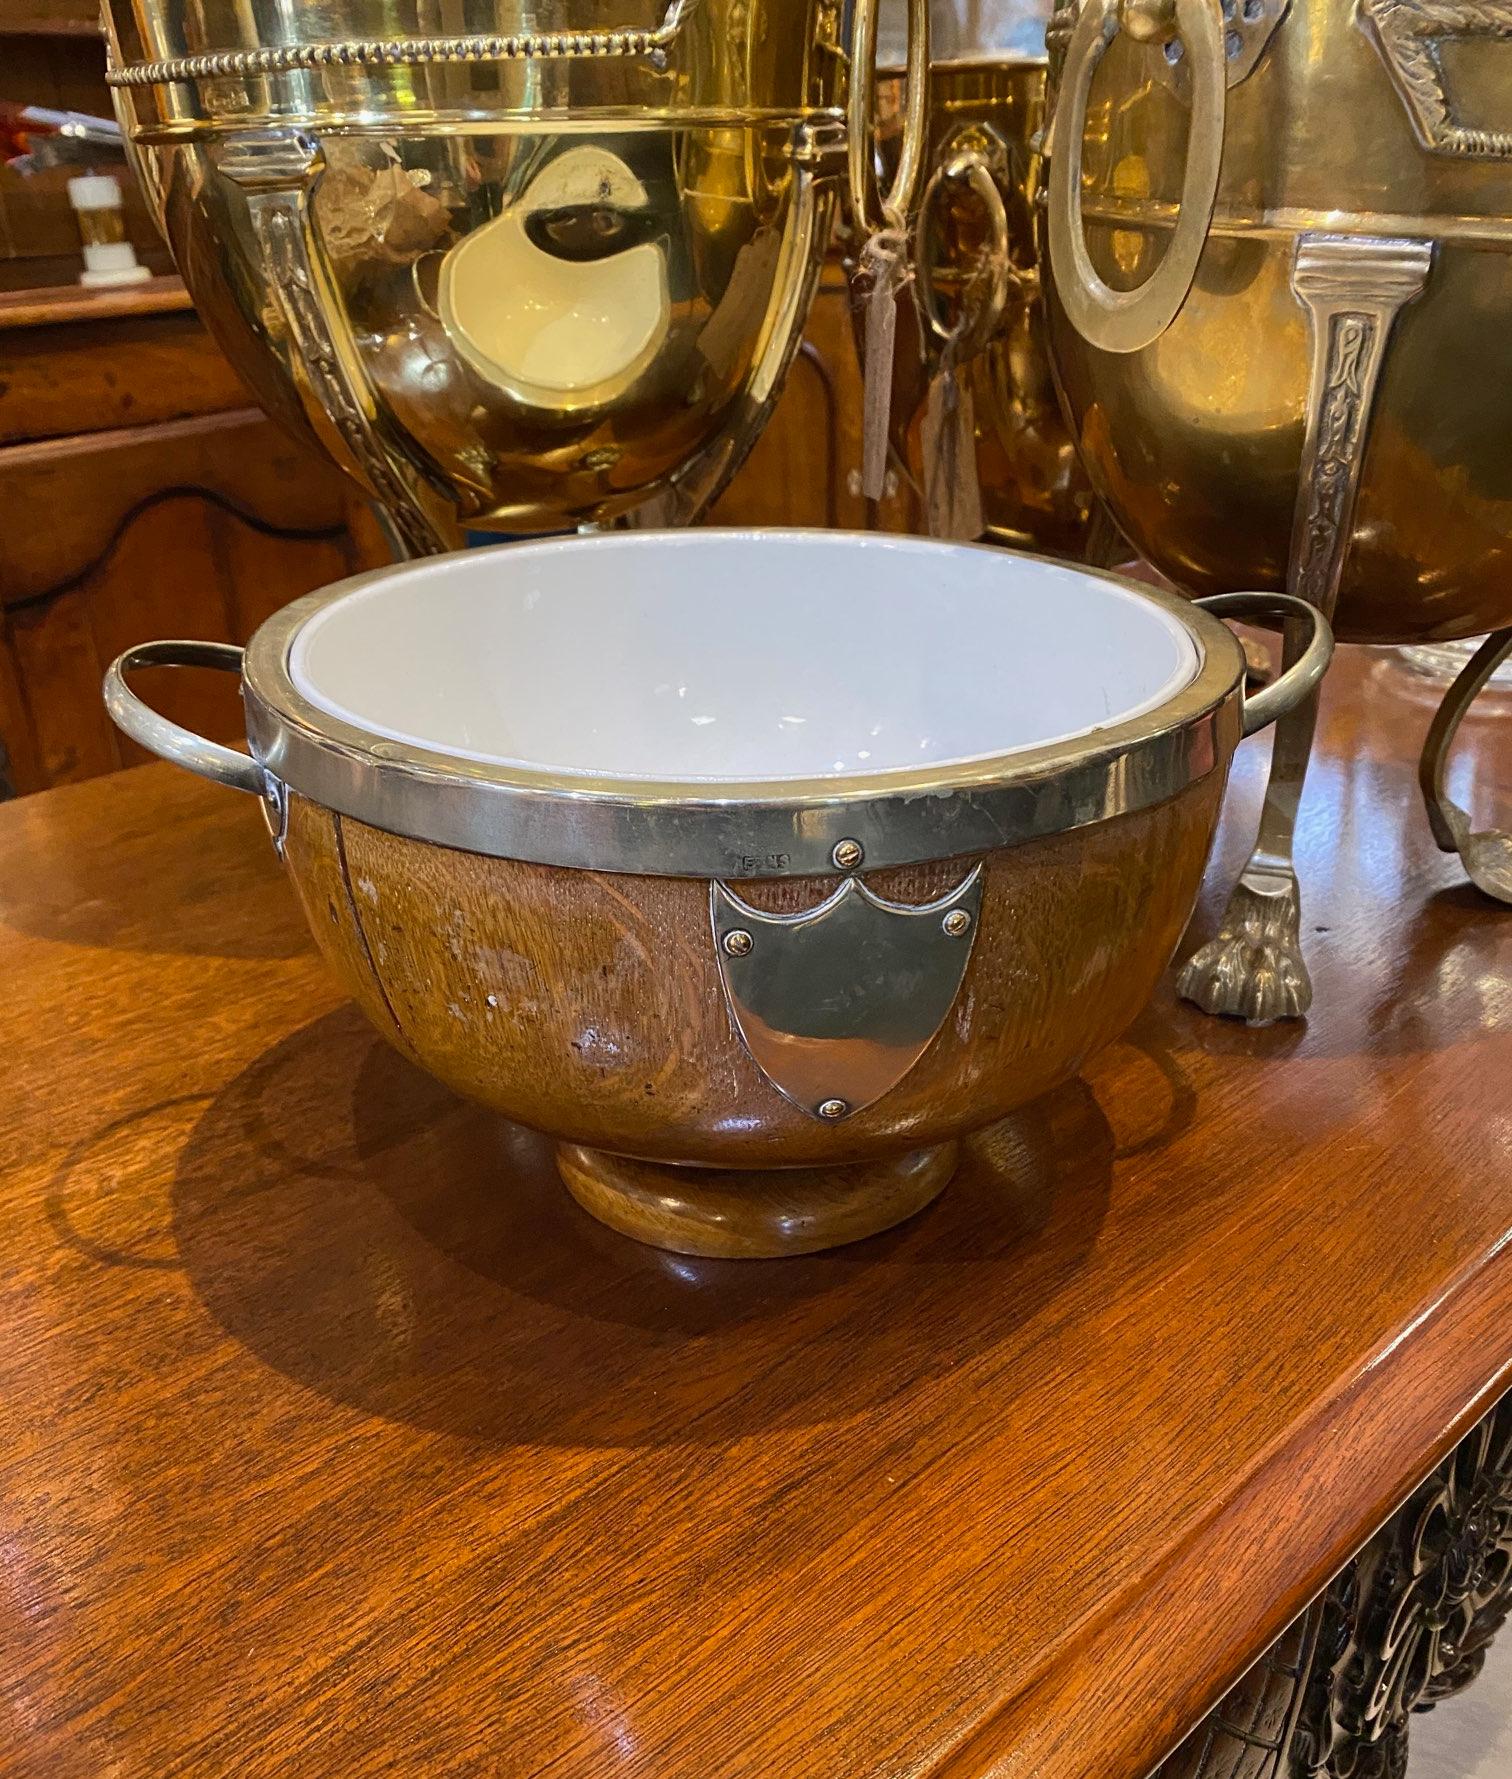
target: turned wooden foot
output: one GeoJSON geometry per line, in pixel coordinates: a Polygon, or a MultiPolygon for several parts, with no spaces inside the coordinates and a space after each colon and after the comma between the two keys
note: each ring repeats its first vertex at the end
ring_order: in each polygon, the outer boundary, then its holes
{"type": "Polygon", "coordinates": [[[950,1143],[864,1164],[757,1171],[675,1166],[638,1161],[580,1145],[560,1144],[557,1151],[557,1169],[576,1201],[592,1215],[621,1234],[659,1248],[702,1257],[737,1259],[775,1258],[811,1253],[851,1243],[885,1231],[919,1212],[943,1190],[958,1164],[958,1144],[950,1143]]]}

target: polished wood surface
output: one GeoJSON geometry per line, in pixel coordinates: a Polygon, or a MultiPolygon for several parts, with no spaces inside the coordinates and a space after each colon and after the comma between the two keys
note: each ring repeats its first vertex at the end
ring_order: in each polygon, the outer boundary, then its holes
{"type": "MultiPolygon", "coordinates": [[[[454,1099],[380,1042],[312,953],[253,804],[157,766],[0,807],[0,1183],[1,1772],[22,1779],[410,1774],[625,1779],[1140,1779],[1261,1652],[1506,1382],[1512,1350],[1512,917],[1476,896],[1430,843],[1412,777],[1435,699],[1386,658],[1357,653],[1333,672],[1301,830],[1318,1007],[1308,1025],[1250,1032],[1175,1004],[1167,977],[1150,1012],[1091,1070],[978,1139],[940,1202],[893,1234],[827,1257],[754,1267],[673,1259],[615,1237],[575,1208],[553,1175],[548,1144],[454,1099]]],[[[1264,747],[1241,748],[1228,821],[1197,926],[1205,933],[1252,838],[1264,747]]],[[[1506,705],[1466,727],[1468,757],[1506,768],[1506,705]]]]}

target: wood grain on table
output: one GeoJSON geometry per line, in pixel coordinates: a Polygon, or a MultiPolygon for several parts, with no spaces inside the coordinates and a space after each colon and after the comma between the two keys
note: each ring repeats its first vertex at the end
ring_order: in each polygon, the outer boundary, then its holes
{"type": "MultiPolygon", "coordinates": [[[[1388,657],[1346,653],[1326,693],[1325,739],[1304,808],[1302,858],[1317,1007],[1307,1026],[1249,1032],[1174,1004],[1170,990],[1087,1075],[982,1136],[939,1204],[893,1234],[819,1258],[761,1265],[680,1260],[618,1239],[573,1207],[536,1139],[456,1100],[383,1046],[316,963],[252,802],[153,766],[0,807],[0,1770],[10,1779],[416,1774],[625,1779],[1138,1779],[1216,1698],[1506,1382],[1512,1345],[1512,915],[1479,899],[1430,845],[1412,774],[1433,698],[1388,657]]],[[[1208,928],[1251,841],[1265,748],[1246,745],[1199,927],[1208,928]]],[[[1507,706],[1467,726],[1467,758],[1506,769],[1507,706]]]]}

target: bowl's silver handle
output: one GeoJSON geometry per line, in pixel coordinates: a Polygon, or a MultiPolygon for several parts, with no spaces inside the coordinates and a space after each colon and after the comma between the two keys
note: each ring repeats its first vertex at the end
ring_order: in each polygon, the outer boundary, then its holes
{"type": "Polygon", "coordinates": [[[128,687],[127,678],[135,670],[158,666],[210,668],[240,674],[244,650],[228,644],[203,641],[169,640],[149,642],[127,650],[112,663],[104,677],[104,700],[108,714],[120,730],[154,754],[220,784],[267,799],[270,779],[258,760],[193,733],[152,710],[128,687]]]}
{"type": "Polygon", "coordinates": [[[1233,592],[1200,597],[1193,602],[1206,611],[1229,620],[1279,616],[1286,619],[1289,634],[1295,624],[1306,624],[1306,646],[1274,681],[1252,697],[1245,697],[1243,712],[1243,734],[1247,737],[1289,713],[1316,689],[1328,668],[1335,647],[1331,624],[1320,610],[1305,600],[1290,594],[1267,592],[1233,592]]]}

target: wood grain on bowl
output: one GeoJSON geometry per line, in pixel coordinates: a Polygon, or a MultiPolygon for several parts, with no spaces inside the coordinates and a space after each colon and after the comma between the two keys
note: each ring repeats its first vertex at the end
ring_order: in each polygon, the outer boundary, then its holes
{"type": "MultiPolygon", "coordinates": [[[[708,881],[578,871],[472,854],[388,834],[290,795],[286,858],[314,933],[339,977],[379,1028],[450,1085],[520,1122],[572,1141],[653,1160],[762,1168],[846,1164],[942,1141],[987,1124],[1066,1078],[1135,1019],[1174,950],[1198,890],[1224,785],[1216,771],[1158,807],[988,856],[980,927],[959,997],[939,1035],[894,1090],[840,1123],[826,1124],[788,1101],[766,1079],[743,1045],[726,1006],[711,934],[708,881]]],[[[939,861],[867,875],[868,886],[894,902],[927,903],[962,881],[974,859],[939,861]]],[[[837,886],[835,877],[743,883],[740,894],[769,913],[817,906],[837,886]]]]}

